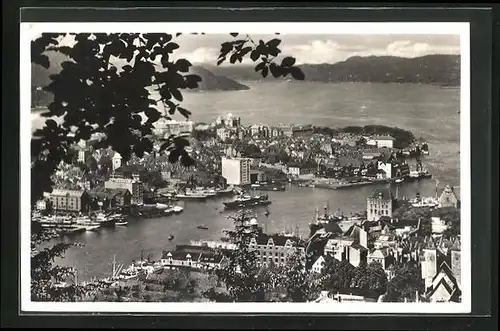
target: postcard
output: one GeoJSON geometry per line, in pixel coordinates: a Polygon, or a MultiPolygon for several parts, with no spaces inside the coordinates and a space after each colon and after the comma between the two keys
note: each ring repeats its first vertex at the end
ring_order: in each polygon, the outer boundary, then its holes
{"type": "Polygon", "coordinates": [[[471,311],[470,71],[469,23],[239,23],[135,23],[25,23],[21,23],[21,154],[21,294],[22,312],[117,312],[384,313],[465,313],[471,311]]]}

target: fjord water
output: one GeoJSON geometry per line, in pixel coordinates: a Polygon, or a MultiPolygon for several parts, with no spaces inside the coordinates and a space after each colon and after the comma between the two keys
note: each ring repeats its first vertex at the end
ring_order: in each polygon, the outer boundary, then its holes
{"type": "MultiPolygon", "coordinates": [[[[274,124],[284,123],[309,124],[336,127],[355,125],[381,124],[410,130],[428,141],[431,153],[422,160],[433,175],[433,179],[412,183],[402,183],[398,191],[399,196],[413,197],[417,191],[423,196],[434,195],[437,181],[440,188],[447,184],[457,187],[458,193],[460,182],[460,96],[459,89],[444,89],[433,85],[344,83],[340,84],[305,82],[241,82],[252,88],[244,91],[185,93],[182,105],[193,113],[193,121],[198,122],[211,122],[218,116],[230,113],[241,117],[243,126],[255,123],[274,124]]],[[[160,218],[130,220],[128,227],[101,230],[95,233],[86,233],[70,238],[60,239],[82,242],[85,247],[69,249],[62,263],[76,267],[79,271],[79,279],[84,280],[94,276],[107,276],[111,271],[111,260],[116,253],[116,260],[127,264],[140,257],[141,251],[153,258],[159,258],[163,250],[174,249],[176,244],[189,243],[189,240],[206,239],[217,240],[221,235],[221,230],[232,225],[223,209],[222,200],[216,199],[203,202],[179,202],[185,208],[183,214],[160,218]],[[208,230],[196,229],[199,224],[208,225],[208,230]],[[169,234],[176,236],[174,240],[168,241],[169,234]]],[[[268,192],[273,202],[269,207],[269,217],[264,216],[265,208],[255,210],[259,220],[271,233],[282,231],[285,227],[294,228],[297,223],[303,236],[308,234],[308,224],[314,215],[316,207],[322,208],[328,202],[331,210],[340,210],[346,214],[363,210],[366,204],[366,198],[375,187],[371,186],[334,191],[290,186],[286,192],[268,192]]],[[[32,114],[32,125],[36,127],[43,123],[37,114],[32,114]]]]}

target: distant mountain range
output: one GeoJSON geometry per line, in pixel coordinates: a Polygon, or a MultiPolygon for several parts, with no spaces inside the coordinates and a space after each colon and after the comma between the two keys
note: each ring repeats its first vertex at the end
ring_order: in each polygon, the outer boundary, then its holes
{"type": "MultiPolygon", "coordinates": [[[[329,82],[335,83],[348,82],[397,83],[413,83],[434,84],[444,86],[460,86],[460,55],[428,55],[423,57],[413,58],[407,58],[388,56],[351,57],[345,61],[332,64],[306,64],[298,66],[304,71],[306,81],[329,82]]],[[[190,73],[199,75],[202,79],[198,91],[223,91],[246,90],[250,88],[237,81],[254,81],[263,79],[259,72],[255,72],[254,67],[247,65],[231,65],[225,66],[204,65],[190,67],[190,73]]],[[[32,104],[43,106],[51,102],[52,96],[46,92],[38,90],[50,82],[49,76],[62,70],[60,64],[68,59],[60,53],[51,52],[49,57],[51,65],[49,69],[32,64],[32,104]]],[[[265,79],[274,80],[271,75],[265,79]]]]}
{"type": "MultiPolygon", "coordinates": [[[[329,82],[362,82],[385,83],[413,83],[434,84],[448,86],[460,86],[460,55],[428,55],[423,57],[413,58],[406,58],[390,56],[384,56],[352,57],[344,61],[332,64],[306,64],[298,66],[304,71],[306,81],[329,82]]],[[[225,76],[238,81],[263,80],[262,76],[254,70],[253,66],[232,66],[205,66],[215,74],[225,76]]],[[[266,79],[275,79],[269,75],[266,79]]]]}
{"type": "MultiPolygon", "coordinates": [[[[58,73],[61,69],[61,63],[69,59],[59,53],[51,52],[49,57],[51,65],[48,70],[39,65],[33,64],[31,66],[32,78],[31,86],[32,94],[32,104],[38,106],[46,106],[52,101],[53,97],[51,94],[40,89],[42,87],[47,85],[51,82],[50,75],[58,73]]],[[[203,67],[199,66],[192,66],[189,73],[199,75],[202,79],[198,88],[193,91],[225,91],[246,90],[250,89],[248,86],[241,84],[236,81],[221,75],[216,75],[203,67]]]]}

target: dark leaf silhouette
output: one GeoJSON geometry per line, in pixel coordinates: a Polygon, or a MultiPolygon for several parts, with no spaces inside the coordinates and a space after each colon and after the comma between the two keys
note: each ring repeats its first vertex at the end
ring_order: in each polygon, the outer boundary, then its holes
{"type": "Polygon", "coordinates": [[[229,34],[233,37],[237,37],[238,35],[238,33],[231,33],[229,34]]]}
{"type": "Polygon", "coordinates": [[[168,156],[169,162],[173,163],[178,161],[177,160],[179,159],[180,155],[180,150],[176,149],[172,149],[174,150],[171,150],[168,156]]]}
{"type": "Polygon", "coordinates": [[[180,91],[176,89],[171,89],[173,90],[170,90],[172,96],[179,101],[183,101],[183,97],[181,92],[180,91]]]}
{"type": "Polygon", "coordinates": [[[184,59],[180,59],[176,61],[176,65],[179,71],[182,72],[187,72],[189,71],[189,67],[193,66],[192,65],[188,60],[184,59]]]}
{"type": "Polygon", "coordinates": [[[261,72],[262,76],[265,78],[267,77],[269,69],[268,71],[268,67],[264,67],[261,72]]]}
{"type": "Polygon", "coordinates": [[[46,69],[48,69],[50,65],[48,57],[45,55],[41,55],[35,59],[36,63],[42,66],[46,69]]]}
{"type": "Polygon", "coordinates": [[[191,114],[191,112],[181,107],[178,107],[177,109],[181,115],[183,115],[185,118],[189,118],[191,114]]]}
{"type": "Polygon", "coordinates": [[[273,39],[267,42],[266,45],[267,46],[270,48],[274,48],[278,47],[281,42],[281,41],[282,40],[274,38],[276,39],[273,39]]]}
{"type": "Polygon", "coordinates": [[[230,63],[233,64],[238,60],[239,55],[237,53],[233,53],[230,58],[230,63]]]}
{"type": "Polygon", "coordinates": [[[240,51],[240,56],[243,57],[251,51],[252,51],[252,47],[248,47],[250,46],[242,48],[241,53],[240,51]]]}
{"type": "Polygon", "coordinates": [[[250,57],[252,61],[255,61],[259,58],[260,54],[257,50],[253,50],[251,53],[250,57]]]}
{"type": "Polygon", "coordinates": [[[167,53],[171,53],[175,50],[179,48],[179,45],[175,43],[169,43],[164,46],[164,51],[167,53]]]}
{"type": "Polygon", "coordinates": [[[294,65],[295,63],[295,58],[291,57],[285,57],[282,61],[281,65],[286,67],[290,67],[294,65]]]}
{"type": "Polygon", "coordinates": [[[289,71],[293,78],[297,80],[304,80],[305,78],[305,76],[301,69],[297,67],[291,67],[289,71]]]}
{"type": "Polygon", "coordinates": [[[186,75],[184,77],[186,81],[186,87],[192,89],[196,88],[198,87],[198,83],[202,80],[200,76],[196,75],[186,75]]]}
{"type": "Polygon", "coordinates": [[[155,122],[160,118],[161,114],[160,112],[153,108],[147,108],[145,112],[146,116],[148,117],[150,121],[155,122]]]}
{"type": "Polygon", "coordinates": [[[276,78],[281,76],[282,75],[282,71],[280,67],[274,63],[271,63],[269,67],[269,69],[272,75],[276,78]]]}

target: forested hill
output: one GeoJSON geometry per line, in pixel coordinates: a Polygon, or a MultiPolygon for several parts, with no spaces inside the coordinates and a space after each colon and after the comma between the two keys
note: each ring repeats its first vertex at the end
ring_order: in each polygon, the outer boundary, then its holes
{"type": "MultiPolygon", "coordinates": [[[[361,82],[384,83],[413,83],[432,84],[448,86],[460,86],[460,55],[428,55],[423,57],[413,58],[407,58],[388,56],[352,57],[344,61],[332,64],[304,64],[299,66],[304,72],[306,81],[331,82],[361,82]]],[[[250,80],[262,80],[260,73],[256,73],[251,66],[212,66],[207,68],[217,75],[222,75],[239,81],[250,80]]],[[[275,78],[269,77],[267,79],[272,80],[275,78]]]]}
{"type": "MultiPolygon", "coordinates": [[[[52,95],[40,89],[51,82],[50,75],[58,73],[61,69],[61,63],[68,60],[67,58],[59,53],[51,52],[50,53],[50,67],[46,69],[39,65],[33,64],[31,66],[32,78],[31,84],[32,98],[32,104],[35,106],[47,106],[52,100],[52,95]]],[[[199,84],[197,91],[224,91],[249,90],[248,86],[241,84],[234,80],[220,75],[216,75],[203,67],[199,66],[192,66],[190,69],[190,73],[200,76],[202,80],[199,84]]]]}

